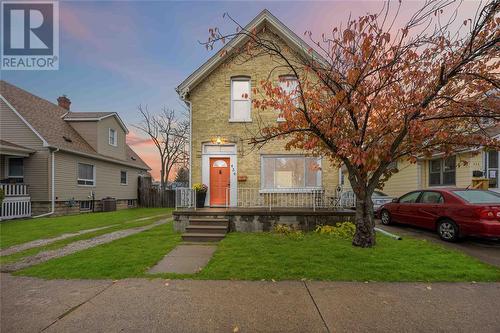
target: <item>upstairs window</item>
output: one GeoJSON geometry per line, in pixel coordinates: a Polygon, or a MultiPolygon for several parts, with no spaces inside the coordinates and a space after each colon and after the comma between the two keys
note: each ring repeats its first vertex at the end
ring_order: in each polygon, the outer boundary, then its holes
{"type": "Polygon", "coordinates": [[[120,171],[120,184],[123,185],[127,185],[128,181],[127,175],[127,171],[120,171]]]}
{"type": "Polygon", "coordinates": [[[109,145],[116,146],[117,146],[117,133],[115,129],[109,128],[109,145]]]}
{"type": "Polygon", "coordinates": [[[429,161],[429,186],[446,186],[455,185],[456,181],[456,159],[455,155],[445,159],[435,159],[429,161]]]}
{"type": "Polygon", "coordinates": [[[77,181],[78,185],[93,186],[95,185],[95,169],[94,165],[87,164],[83,163],[78,163],[78,177],[77,181]]]}
{"type": "MultiPolygon", "coordinates": [[[[279,86],[285,95],[286,96],[291,99],[294,104],[294,105],[298,106],[299,104],[299,91],[298,82],[297,78],[293,75],[285,75],[279,77],[279,86]]],[[[282,115],[278,117],[277,121],[285,121],[285,119],[282,115]]]]}
{"type": "Polygon", "coordinates": [[[7,173],[8,178],[11,178],[18,179],[22,180],[24,176],[24,165],[23,158],[8,158],[8,175],[7,173]]]}
{"type": "Polygon", "coordinates": [[[231,108],[230,121],[245,122],[251,122],[251,100],[250,96],[251,84],[249,77],[236,77],[231,79],[231,108]]]}

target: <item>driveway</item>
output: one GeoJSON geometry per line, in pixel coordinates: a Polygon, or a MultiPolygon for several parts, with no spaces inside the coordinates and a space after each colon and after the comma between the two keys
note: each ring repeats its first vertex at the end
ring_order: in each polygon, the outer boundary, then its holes
{"type": "Polygon", "coordinates": [[[278,282],[258,281],[210,281],[147,279],[129,279],[117,281],[67,280],[45,280],[1,274],[1,332],[32,332],[36,331],[59,332],[269,332],[422,332],[430,331],[451,332],[500,332],[500,283],[370,283],[287,281],[278,282]]]}
{"type": "Polygon", "coordinates": [[[436,233],[425,229],[421,229],[416,227],[398,224],[396,225],[385,226],[380,223],[380,220],[377,220],[377,227],[392,233],[402,236],[410,236],[422,239],[426,239],[435,242],[453,249],[459,250],[486,263],[499,267],[500,267],[500,240],[491,240],[475,238],[466,238],[457,243],[453,243],[442,241],[436,233]]]}

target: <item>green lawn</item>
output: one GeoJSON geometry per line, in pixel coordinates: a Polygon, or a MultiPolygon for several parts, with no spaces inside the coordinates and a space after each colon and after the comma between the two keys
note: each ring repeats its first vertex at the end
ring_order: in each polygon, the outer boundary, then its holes
{"type": "Polygon", "coordinates": [[[158,217],[154,217],[143,220],[117,224],[104,229],[99,230],[92,232],[63,239],[50,244],[29,249],[9,255],[5,256],[0,256],[0,264],[12,263],[18,261],[23,258],[28,256],[32,256],[40,252],[44,251],[57,249],[74,242],[78,241],[93,238],[105,234],[120,230],[143,226],[151,224],[158,221],[158,217]]]}
{"type": "Polygon", "coordinates": [[[76,278],[97,279],[104,278],[117,279],[143,276],[145,271],[152,266],[177,245],[181,239],[180,234],[173,232],[173,223],[168,223],[134,235],[76,253],[63,257],[51,260],[45,263],[22,270],[15,274],[34,276],[46,278],[63,278],[67,279],[76,278]]]}
{"type": "MultiPolygon", "coordinates": [[[[426,241],[408,238],[398,241],[378,234],[378,245],[372,249],[362,249],[352,247],[349,240],[336,239],[325,235],[307,234],[301,239],[295,239],[280,235],[268,233],[230,233],[219,245],[213,259],[198,275],[180,275],[164,274],[160,276],[169,278],[275,280],[298,280],[303,279],[353,281],[500,281],[500,270],[459,252],[426,241]]],[[[145,271],[159,260],[180,241],[180,235],[173,232],[172,224],[171,223],[135,235],[61,258],[51,260],[43,264],[26,269],[16,274],[50,278],[111,278],[142,277],[146,276],[145,271]]]]}
{"type": "Polygon", "coordinates": [[[39,239],[55,237],[65,233],[71,233],[86,229],[91,229],[115,224],[119,224],[139,218],[164,214],[170,216],[172,209],[160,208],[137,208],[135,209],[127,209],[114,212],[98,213],[89,213],[76,215],[57,217],[49,217],[36,219],[16,220],[8,221],[0,223],[0,249],[39,239]]]}

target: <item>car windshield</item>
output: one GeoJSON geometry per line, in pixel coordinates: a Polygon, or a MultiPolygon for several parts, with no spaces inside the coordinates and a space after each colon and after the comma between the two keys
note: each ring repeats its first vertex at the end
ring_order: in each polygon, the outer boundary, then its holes
{"type": "Polygon", "coordinates": [[[382,192],[378,191],[374,191],[372,196],[375,197],[387,197],[388,195],[382,192]]]}
{"type": "Polygon", "coordinates": [[[460,190],[458,191],[453,191],[453,193],[470,203],[475,204],[489,203],[500,204],[500,195],[496,193],[491,191],[477,190],[460,190]]]}

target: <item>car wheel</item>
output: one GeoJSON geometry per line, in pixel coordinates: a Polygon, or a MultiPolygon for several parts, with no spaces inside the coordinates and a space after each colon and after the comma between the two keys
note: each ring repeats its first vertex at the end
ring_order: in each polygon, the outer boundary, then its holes
{"type": "Polygon", "coordinates": [[[386,210],[385,209],[381,211],[381,223],[385,225],[390,225],[392,221],[391,218],[390,213],[386,210]]]}
{"type": "Polygon", "coordinates": [[[452,221],[452,220],[447,219],[440,221],[438,224],[437,231],[440,238],[446,241],[453,242],[454,242],[458,241],[459,237],[459,229],[455,222],[452,221]]]}

